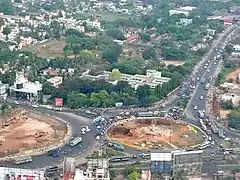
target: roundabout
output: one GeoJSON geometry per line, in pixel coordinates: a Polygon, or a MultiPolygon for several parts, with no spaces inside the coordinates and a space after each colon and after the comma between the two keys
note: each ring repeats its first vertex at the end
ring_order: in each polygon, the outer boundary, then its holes
{"type": "Polygon", "coordinates": [[[21,156],[24,154],[30,155],[34,155],[44,153],[44,150],[56,146],[60,146],[65,136],[69,130],[65,124],[59,121],[54,118],[38,113],[33,113],[35,112],[19,109],[13,109],[11,113],[6,116],[1,116],[0,119],[1,124],[0,125],[0,158],[15,156],[21,156]]]}
{"type": "Polygon", "coordinates": [[[205,141],[205,137],[204,133],[194,126],[183,122],[184,121],[174,121],[163,118],[138,118],[140,119],[123,120],[117,122],[108,128],[107,132],[107,136],[110,141],[117,142],[121,143],[123,145],[135,148],[148,149],[172,149],[189,148],[193,148],[205,141]]]}

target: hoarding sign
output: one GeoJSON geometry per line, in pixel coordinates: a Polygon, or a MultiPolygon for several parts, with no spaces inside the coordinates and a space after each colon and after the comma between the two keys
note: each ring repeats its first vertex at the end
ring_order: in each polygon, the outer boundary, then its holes
{"type": "Polygon", "coordinates": [[[55,98],[55,106],[58,107],[62,107],[63,105],[63,98],[55,98]]]}

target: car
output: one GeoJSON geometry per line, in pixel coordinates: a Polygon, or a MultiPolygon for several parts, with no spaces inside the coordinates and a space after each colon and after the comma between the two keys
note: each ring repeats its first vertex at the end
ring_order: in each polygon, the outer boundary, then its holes
{"type": "Polygon", "coordinates": [[[201,100],[203,100],[203,96],[201,94],[200,99],[201,100]]]}
{"type": "Polygon", "coordinates": [[[208,68],[207,72],[209,73],[210,71],[208,68]]]}
{"type": "Polygon", "coordinates": [[[204,69],[207,69],[207,66],[204,66],[204,69]]]}
{"type": "Polygon", "coordinates": [[[34,104],[33,103],[32,107],[36,108],[40,107],[38,105],[34,104]]]}
{"type": "Polygon", "coordinates": [[[100,138],[100,136],[96,136],[96,140],[99,140],[100,138]]]}
{"type": "Polygon", "coordinates": [[[195,107],[192,109],[197,110],[197,106],[193,106],[195,107]]]}

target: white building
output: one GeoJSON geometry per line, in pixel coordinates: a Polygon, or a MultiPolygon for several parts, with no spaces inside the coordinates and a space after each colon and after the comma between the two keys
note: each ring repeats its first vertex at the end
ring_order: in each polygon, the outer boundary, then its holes
{"type": "Polygon", "coordinates": [[[170,16],[176,14],[176,15],[181,14],[185,14],[183,15],[189,16],[190,13],[195,9],[196,9],[196,7],[188,6],[184,7],[182,7],[170,10],[169,11],[170,16]]]}
{"type": "Polygon", "coordinates": [[[10,180],[17,179],[25,180],[29,179],[34,180],[45,180],[46,178],[44,176],[44,171],[39,170],[27,169],[11,168],[4,167],[0,167],[0,179],[3,180],[8,179],[6,178],[10,177],[10,180]]]}
{"type": "Polygon", "coordinates": [[[84,170],[76,169],[75,176],[74,180],[110,180],[110,178],[109,171],[106,169],[101,168],[97,168],[93,170],[91,169],[84,170]]]}
{"type": "Polygon", "coordinates": [[[226,93],[222,95],[221,96],[221,100],[225,102],[229,101],[233,103],[232,104],[235,106],[238,106],[240,101],[240,96],[237,94],[232,93],[228,92],[230,93],[226,93]]]}
{"type": "Polygon", "coordinates": [[[74,180],[110,180],[110,177],[108,167],[109,167],[108,160],[106,159],[90,159],[92,160],[88,160],[87,165],[87,169],[84,170],[76,169],[75,173],[75,177],[74,180]]]}
{"type": "Polygon", "coordinates": [[[240,45],[234,45],[233,48],[235,51],[240,51],[240,45]]]}
{"type": "Polygon", "coordinates": [[[14,93],[14,96],[19,99],[20,98],[32,100],[32,99],[37,97],[39,93],[42,89],[42,83],[41,85],[38,81],[34,82],[29,82],[26,77],[25,79],[24,72],[17,72],[16,75],[16,79],[14,85],[13,84],[10,88],[10,92],[11,94],[14,93]]]}
{"type": "Polygon", "coordinates": [[[92,76],[87,74],[83,75],[83,77],[94,80],[99,79],[104,79],[109,82],[113,84],[116,84],[119,80],[126,81],[130,84],[132,88],[136,90],[139,86],[149,85],[153,90],[156,86],[161,85],[170,81],[170,78],[164,77],[161,76],[161,72],[154,70],[148,70],[146,71],[146,75],[141,75],[137,74],[133,75],[127,74],[123,74],[119,72],[121,75],[118,80],[112,81],[110,79],[111,73],[118,71],[120,71],[117,69],[113,69],[112,72],[106,71],[102,72],[104,73],[97,76],[92,76]]]}
{"type": "Polygon", "coordinates": [[[51,85],[55,87],[59,87],[60,83],[61,85],[63,81],[63,78],[60,76],[56,76],[54,77],[53,77],[47,80],[50,84],[51,82],[51,85]]]}

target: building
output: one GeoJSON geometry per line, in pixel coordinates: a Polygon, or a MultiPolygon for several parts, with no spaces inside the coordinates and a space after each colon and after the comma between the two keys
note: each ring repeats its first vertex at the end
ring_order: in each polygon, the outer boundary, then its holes
{"type": "Polygon", "coordinates": [[[234,45],[233,48],[235,51],[240,51],[240,45],[234,45]]]}
{"type": "Polygon", "coordinates": [[[238,106],[240,101],[240,95],[239,91],[238,93],[239,89],[231,89],[230,91],[221,95],[221,100],[224,102],[228,102],[228,101],[232,103],[234,106],[238,106]]]}
{"type": "Polygon", "coordinates": [[[203,153],[203,151],[202,150],[198,150],[196,151],[190,151],[176,152],[172,152],[173,168],[173,173],[180,169],[186,171],[189,177],[190,176],[196,178],[197,178],[201,177],[202,171],[203,153]]]}
{"type": "Polygon", "coordinates": [[[29,82],[26,77],[25,78],[24,72],[17,72],[16,75],[16,79],[14,83],[14,85],[10,86],[10,93],[18,99],[25,99],[32,100],[38,97],[39,92],[42,90],[42,83],[41,85],[38,81],[34,82],[29,82]]]}
{"type": "Polygon", "coordinates": [[[157,175],[161,175],[161,176],[166,178],[171,176],[172,172],[172,154],[171,152],[168,152],[164,153],[151,153],[151,155],[150,160],[151,158],[150,168],[151,174],[156,177],[157,175]]]}
{"type": "Polygon", "coordinates": [[[151,171],[150,170],[144,171],[142,170],[141,180],[151,180],[151,171]]]}
{"type": "Polygon", "coordinates": [[[75,178],[76,170],[75,163],[75,159],[70,157],[65,157],[64,159],[63,172],[64,180],[74,180],[75,178]]]}
{"type": "Polygon", "coordinates": [[[224,19],[224,25],[232,25],[233,24],[233,20],[231,19],[224,19]]]}
{"type": "Polygon", "coordinates": [[[46,178],[44,176],[44,171],[42,170],[40,170],[26,169],[14,168],[0,167],[0,179],[3,180],[10,180],[14,179],[19,180],[23,179],[39,180],[45,180],[46,178]]]}
{"type": "Polygon", "coordinates": [[[87,163],[87,168],[83,170],[77,169],[76,170],[75,176],[74,180],[106,180],[110,180],[110,176],[108,168],[108,160],[106,159],[89,159],[87,163]]]}
{"type": "Polygon", "coordinates": [[[63,81],[63,78],[60,76],[56,76],[54,77],[53,77],[47,80],[50,84],[51,82],[51,85],[55,87],[59,87],[59,85],[61,85],[63,81]]]}
{"type": "Polygon", "coordinates": [[[140,36],[139,34],[134,34],[127,38],[127,41],[131,43],[136,41],[140,36]]]}
{"type": "Polygon", "coordinates": [[[170,78],[164,77],[161,76],[161,72],[154,70],[148,70],[146,71],[146,75],[142,75],[136,74],[135,75],[123,74],[117,69],[113,69],[112,72],[106,71],[102,72],[104,73],[97,76],[93,76],[86,74],[82,76],[85,78],[87,78],[93,80],[99,79],[103,79],[109,82],[109,83],[116,84],[119,80],[128,82],[135,91],[139,86],[149,85],[153,90],[156,86],[160,85],[161,86],[165,83],[169,82],[170,80],[170,78]],[[110,79],[112,73],[116,73],[116,72],[120,74],[120,75],[117,80],[112,81],[111,78],[110,79]]]}
{"type": "Polygon", "coordinates": [[[20,37],[20,45],[18,45],[22,48],[27,46],[31,44],[33,40],[32,39],[31,37],[26,37],[28,38],[22,37],[20,37]]]}
{"type": "Polygon", "coordinates": [[[169,11],[169,15],[172,16],[170,15],[175,15],[182,14],[186,16],[190,16],[189,15],[195,8],[196,10],[196,7],[186,6],[187,7],[182,7],[170,10],[169,11]]]}

